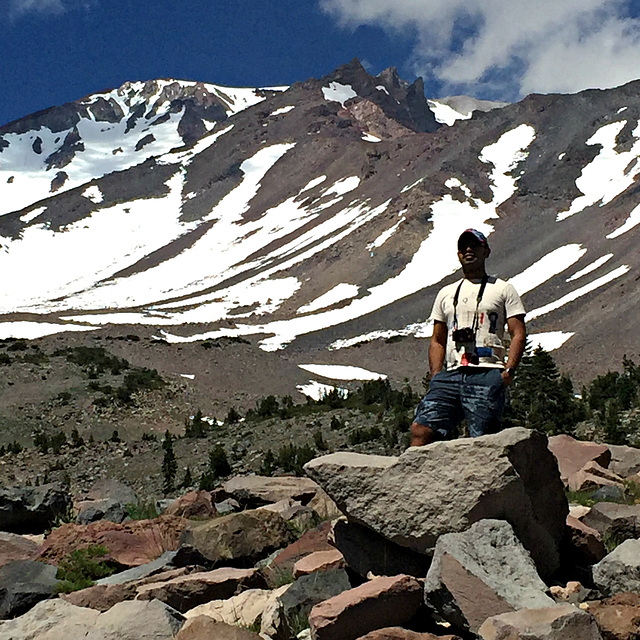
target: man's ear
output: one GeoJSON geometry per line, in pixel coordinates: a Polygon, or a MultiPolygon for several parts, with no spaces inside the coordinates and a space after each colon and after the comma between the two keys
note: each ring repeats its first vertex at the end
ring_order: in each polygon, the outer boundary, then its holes
{"type": "Polygon", "coordinates": [[[491,251],[490,247],[489,247],[485,245],[485,256],[487,259],[490,255],[491,251]]]}

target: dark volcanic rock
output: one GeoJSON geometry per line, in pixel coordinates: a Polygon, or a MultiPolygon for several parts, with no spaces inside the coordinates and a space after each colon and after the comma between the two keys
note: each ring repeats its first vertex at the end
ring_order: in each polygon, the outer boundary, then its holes
{"type": "Polygon", "coordinates": [[[37,603],[52,596],[58,582],[56,578],[57,570],[55,566],[28,560],[19,560],[7,564],[0,568],[0,618],[4,619],[21,615],[30,609],[37,603]]]}
{"type": "Polygon", "coordinates": [[[41,533],[50,528],[57,518],[66,515],[71,507],[71,496],[59,485],[50,484],[37,487],[9,488],[0,488],[0,530],[15,533],[41,533]]]}

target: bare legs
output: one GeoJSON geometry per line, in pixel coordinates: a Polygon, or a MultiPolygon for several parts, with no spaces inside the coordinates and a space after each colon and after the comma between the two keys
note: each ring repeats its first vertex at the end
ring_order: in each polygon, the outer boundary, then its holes
{"type": "Polygon", "coordinates": [[[411,439],[410,446],[421,446],[429,444],[436,440],[436,432],[429,427],[415,422],[413,422],[411,426],[411,439]]]}

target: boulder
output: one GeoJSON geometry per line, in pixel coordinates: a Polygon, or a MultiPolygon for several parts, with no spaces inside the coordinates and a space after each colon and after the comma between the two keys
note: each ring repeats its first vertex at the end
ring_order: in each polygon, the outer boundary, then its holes
{"type": "Polygon", "coordinates": [[[213,600],[195,607],[185,612],[187,620],[202,616],[206,616],[216,621],[223,622],[233,625],[240,625],[246,627],[252,627],[260,622],[264,611],[271,599],[272,592],[264,589],[249,589],[227,599],[213,600]]]}
{"type": "Polygon", "coordinates": [[[574,491],[581,491],[596,490],[602,487],[616,487],[623,490],[624,484],[624,479],[611,471],[603,467],[594,461],[590,461],[582,468],[568,477],[566,484],[568,488],[574,491]]]}
{"type": "Polygon", "coordinates": [[[72,506],[71,496],[61,485],[53,483],[34,487],[8,488],[0,488],[0,531],[22,534],[29,533],[42,533],[51,528],[57,519],[68,514],[72,506]]]}
{"type": "Polygon", "coordinates": [[[76,517],[76,523],[84,525],[101,520],[106,520],[117,523],[121,523],[128,518],[128,511],[125,505],[110,499],[103,500],[77,503],[76,507],[79,511],[76,517]]]}
{"type": "Polygon", "coordinates": [[[343,569],[345,566],[345,561],[341,552],[336,549],[314,552],[304,557],[296,562],[293,568],[293,577],[297,578],[301,576],[338,569],[343,569]]]}
{"type": "Polygon", "coordinates": [[[640,473],[640,449],[636,447],[632,447],[624,445],[607,445],[611,453],[611,460],[608,466],[612,471],[622,477],[627,478],[636,474],[640,473]]]}
{"type": "Polygon", "coordinates": [[[577,472],[590,462],[595,462],[602,467],[607,468],[611,459],[611,452],[609,446],[592,442],[580,441],[566,434],[554,436],[549,438],[549,448],[557,460],[562,481],[566,484],[570,476],[577,472]]]}
{"type": "Polygon", "coordinates": [[[70,603],[76,606],[89,608],[103,612],[108,610],[116,604],[123,601],[136,599],[137,589],[135,583],[126,583],[124,584],[102,585],[96,585],[66,594],[61,594],[61,598],[70,603]]]}
{"type": "Polygon", "coordinates": [[[21,615],[30,609],[39,602],[52,596],[55,592],[58,582],[56,578],[57,568],[54,566],[30,560],[17,560],[0,567],[0,618],[5,619],[21,615]]]}
{"type": "Polygon", "coordinates": [[[640,537],[640,505],[626,505],[614,503],[601,502],[594,505],[590,510],[582,519],[583,524],[597,530],[603,538],[606,538],[620,542],[626,539],[640,537]]]}
{"type": "Polygon", "coordinates": [[[256,507],[267,504],[274,503],[287,499],[291,499],[306,504],[314,497],[318,489],[318,485],[308,478],[288,476],[237,476],[224,483],[223,490],[242,504],[249,507],[256,507]]]}
{"type": "Polygon", "coordinates": [[[500,518],[509,522],[524,546],[531,554],[542,576],[550,576],[559,566],[559,547],[563,536],[568,507],[556,459],[550,451],[545,434],[521,428],[511,428],[494,435],[437,442],[421,447],[411,447],[398,457],[372,456],[354,453],[337,453],[314,459],[305,465],[306,473],[318,482],[350,520],[366,526],[399,545],[421,553],[429,553],[441,535],[467,529],[470,524],[486,518],[500,518]]]}
{"type": "Polygon", "coordinates": [[[69,603],[62,599],[57,598],[39,602],[30,610],[22,616],[0,623],[0,640],[73,640],[86,637],[87,633],[95,628],[100,612],[95,610],[76,606],[69,603]]]}
{"type": "Polygon", "coordinates": [[[119,524],[106,521],[99,521],[86,526],[74,524],[65,524],[53,530],[42,547],[41,558],[54,563],[58,562],[76,548],[82,548],[92,545],[103,545],[108,551],[107,558],[123,566],[131,567],[146,564],[160,557],[165,551],[178,549],[179,538],[188,521],[174,516],[161,516],[155,519],[134,521],[119,524]]]}
{"type": "Polygon", "coordinates": [[[589,603],[588,611],[595,618],[604,640],[637,640],[640,634],[640,594],[634,593],[622,593],[600,601],[589,603]]]}
{"type": "Polygon", "coordinates": [[[568,581],[565,587],[563,587],[556,585],[550,587],[550,591],[552,596],[556,602],[561,603],[578,604],[585,601],[590,593],[590,590],[585,588],[579,581],[568,581]]]}
{"type": "Polygon", "coordinates": [[[599,488],[591,495],[591,499],[597,501],[623,502],[625,497],[625,487],[617,485],[604,485],[599,488]]]}
{"type": "Polygon", "coordinates": [[[319,574],[302,576],[296,580],[276,598],[276,605],[271,616],[265,616],[265,624],[260,630],[275,640],[288,640],[300,629],[296,629],[300,622],[307,619],[312,608],[317,604],[352,589],[345,570],[340,569],[319,574]]]}
{"type": "Polygon", "coordinates": [[[330,522],[325,522],[307,531],[297,540],[280,551],[275,553],[261,564],[265,576],[270,587],[277,587],[285,580],[291,581],[293,574],[293,567],[297,561],[311,553],[317,551],[335,550],[333,546],[327,541],[332,527],[330,522]]]}
{"type": "Polygon", "coordinates": [[[386,627],[386,628],[374,630],[359,638],[358,640],[462,640],[459,636],[450,635],[442,636],[429,633],[421,633],[399,627],[386,627]]]}
{"type": "Polygon", "coordinates": [[[169,515],[173,515],[188,519],[193,518],[202,518],[200,519],[213,518],[219,514],[212,500],[211,493],[203,490],[190,492],[170,503],[163,513],[169,515]]]}
{"type": "Polygon", "coordinates": [[[597,564],[593,568],[592,572],[594,584],[606,595],[611,595],[622,592],[629,592],[640,593],[640,540],[634,539],[628,539],[618,546],[597,564]]]}
{"type": "Polygon", "coordinates": [[[319,515],[322,520],[330,520],[338,518],[344,515],[338,508],[334,501],[331,499],[325,491],[318,487],[316,494],[307,505],[311,508],[319,515]]]}
{"type": "Polygon", "coordinates": [[[376,629],[391,626],[400,626],[406,623],[413,617],[420,607],[422,586],[413,576],[400,575],[391,577],[379,577],[322,602],[312,608],[309,618],[309,623],[314,640],[354,640],[376,629]]]}
{"type": "Polygon", "coordinates": [[[229,598],[240,589],[265,587],[264,580],[256,569],[235,569],[226,567],[206,572],[198,572],[181,576],[162,582],[153,582],[138,587],[137,600],[149,600],[156,599],[183,613],[201,604],[214,600],[229,598]]]}
{"type": "Polygon", "coordinates": [[[524,609],[491,617],[484,622],[480,628],[478,634],[484,640],[603,640],[593,616],[569,604],[559,604],[551,607],[532,609],[524,609]]]}
{"type": "Polygon", "coordinates": [[[330,540],[343,555],[346,563],[352,571],[364,578],[371,574],[379,576],[405,574],[420,578],[426,576],[430,563],[430,557],[394,543],[372,530],[362,525],[341,518],[334,522],[330,540]]]}
{"type": "Polygon", "coordinates": [[[485,520],[474,524],[466,532],[444,535],[438,540],[432,563],[426,578],[424,596],[427,607],[453,625],[458,630],[476,632],[486,619],[492,616],[524,608],[533,608],[553,606],[554,602],[545,592],[547,588],[538,575],[530,556],[516,538],[512,528],[507,522],[499,520],[485,520]]]}
{"type": "Polygon", "coordinates": [[[0,567],[10,562],[17,560],[33,560],[39,555],[40,545],[25,536],[4,532],[0,532],[0,567]]]}
{"type": "Polygon", "coordinates": [[[563,560],[568,566],[575,565],[584,567],[592,565],[600,561],[607,553],[601,534],[596,530],[588,526],[579,520],[569,515],[567,518],[567,528],[565,545],[563,551],[563,560]]]}
{"type": "Polygon", "coordinates": [[[165,551],[161,556],[145,564],[136,566],[131,568],[97,580],[97,585],[112,585],[126,583],[138,580],[164,572],[172,567],[172,562],[176,555],[176,551],[165,551]]]}
{"type": "Polygon", "coordinates": [[[193,549],[207,561],[214,564],[221,562],[238,566],[250,566],[273,551],[286,545],[293,541],[293,536],[285,521],[279,514],[264,510],[249,510],[224,516],[209,521],[189,524],[182,535],[181,542],[183,546],[193,549]]]}
{"type": "Polygon", "coordinates": [[[226,515],[230,513],[236,512],[241,510],[241,505],[237,501],[232,498],[228,498],[219,502],[214,502],[214,506],[216,510],[219,515],[226,515]]]}
{"type": "Polygon", "coordinates": [[[174,640],[262,640],[262,637],[256,633],[227,623],[216,621],[206,616],[199,616],[188,620],[180,630],[174,640]]]}

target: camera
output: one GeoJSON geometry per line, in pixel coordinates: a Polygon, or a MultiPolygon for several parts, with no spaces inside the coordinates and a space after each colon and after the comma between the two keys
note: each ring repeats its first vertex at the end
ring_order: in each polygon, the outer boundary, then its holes
{"type": "Polygon", "coordinates": [[[470,343],[475,341],[475,331],[470,327],[466,327],[457,329],[452,332],[452,336],[453,340],[457,343],[470,343]]]}

